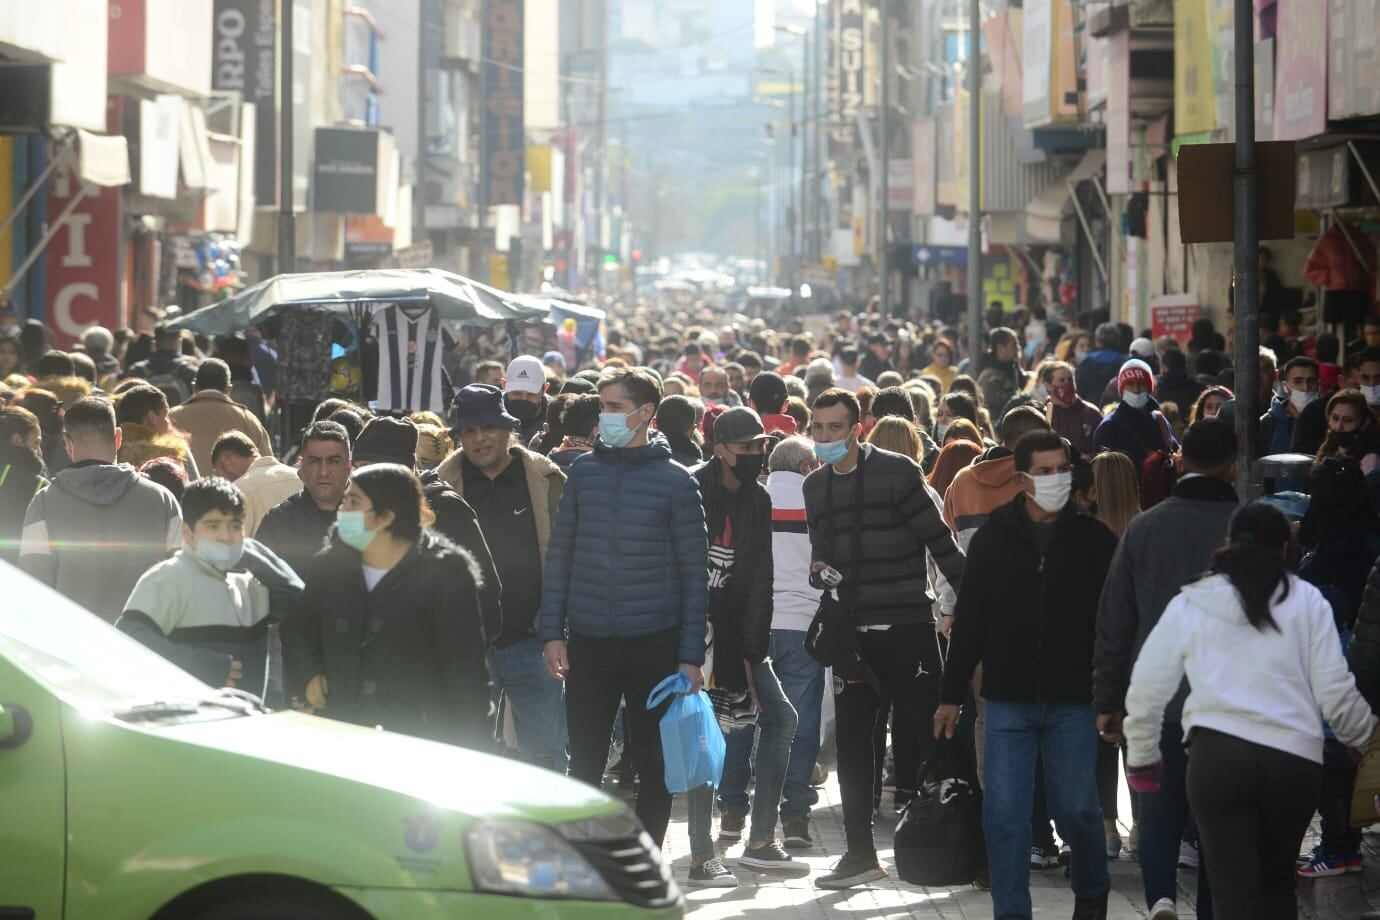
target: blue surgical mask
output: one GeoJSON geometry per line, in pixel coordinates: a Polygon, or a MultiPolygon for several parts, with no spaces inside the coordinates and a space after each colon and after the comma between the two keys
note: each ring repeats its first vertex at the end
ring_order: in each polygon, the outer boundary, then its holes
{"type": "Polygon", "coordinates": [[[1145,407],[1149,400],[1149,393],[1140,393],[1126,392],[1122,397],[1124,402],[1133,408],[1137,409],[1141,409],[1145,407]]]}
{"type": "Polygon", "coordinates": [[[365,527],[365,511],[340,511],[337,515],[337,532],[341,540],[348,546],[360,552],[364,552],[371,544],[378,532],[378,528],[371,530],[365,527]]]}
{"type": "Polygon", "coordinates": [[[849,448],[849,437],[833,442],[816,442],[813,446],[815,456],[824,464],[835,464],[841,461],[847,456],[849,448]]]}
{"type": "Polygon", "coordinates": [[[190,551],[208,565],[220,572],[227,572],[237,564],[243,554],[243,540],[227,544],[205,539],[198,539],[195,547],[189,547],[190,551]]]}
{"type": "Polygon", "coordinates": [[[636,430],[629,426],[627,421],[628,415],[621,413],[600,413],[599,422],[599,436],[608,445],[615,448],[626,447],[634,437],[636,430]]]}

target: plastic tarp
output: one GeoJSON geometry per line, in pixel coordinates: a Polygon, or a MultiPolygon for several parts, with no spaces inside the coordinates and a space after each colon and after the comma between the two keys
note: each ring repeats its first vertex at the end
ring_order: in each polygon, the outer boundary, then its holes
{"type": "Polygon", "coordinates": [[[467,278],[443,270],[427,268],[288,274],[265,280],[221,302],[196,311],[172,322],[172,327],[216,336],[241,331],[293,306],[322,306],[347,316],[358,305],[430,301],[442,318],[466,327],[487,327],[507,323],[542,322],[549,314],[551,308],[539,300],[506,293],[467,278]]]}

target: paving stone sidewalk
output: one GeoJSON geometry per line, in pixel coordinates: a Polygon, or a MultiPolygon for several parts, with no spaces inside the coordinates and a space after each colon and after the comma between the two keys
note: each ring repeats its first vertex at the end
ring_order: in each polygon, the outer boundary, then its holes
{"type": "MultiPolygon", "coordinates": [[[[891,840],[896,818],[890,814],[890,793],[884,795],[883,816],[877,820],[876,840],[881,861],[892,877],[870,886],[839,892],[815,889],[813,879],[827,872],[845,849],[838,785],[832,777],[820,791],[822,797],[811,820],[815,849],[794,854],[812,867],[810,878],[779,879],[735,866],[743,844],[719,848],[726,865],[740,877],[738,889],[692,889],[688,887],[689,847],[684,796],[677,796],[665,850],[678,883],[686,893],[687,915],[695,920],[734,918],[889,920],[893,918],[921,918],[931,920],[992,920],[990,894],[971,888],[922,889],[896,880],[891,840]]],[[[1300,917],[1321,920],[1352,920],[1380,903],[1380,835],[1366,838],[1367,868],[1364,874],[1300,883],[1300,917]]],[[[1110,864],[1113,885],[1108,920],[1128,920],[1146,917],[1138,865],[1124,855],[1110,864]]],[[[1072,915],[1073,897],[1062,870],[1032,871],[1032,889],[1036,918],[1066,918],[1072,915]]],[[[1180,917],[1196,918],[1192,905],[1193,872],[1180,871],[1180,917]]],[[[1305,845],[1310,848],[1316,841],[1316,823],[1305,845]]]]}

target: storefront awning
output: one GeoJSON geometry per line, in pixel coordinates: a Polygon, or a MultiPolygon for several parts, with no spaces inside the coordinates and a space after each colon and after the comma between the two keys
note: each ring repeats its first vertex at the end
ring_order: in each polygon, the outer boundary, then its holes
{"type": "Polygon", "coordinates": [[[1106,152],[1104,148],[1089,149],[1074,168],[1051,183],[1031,200],[1025,209],[1024,232],[1026,239],[1015,242],[1027,242],[1057,244],[1061,241],[1061,226],[1065,210],[1077,185],[1098,173],[1105,166],[1106,152]]]}

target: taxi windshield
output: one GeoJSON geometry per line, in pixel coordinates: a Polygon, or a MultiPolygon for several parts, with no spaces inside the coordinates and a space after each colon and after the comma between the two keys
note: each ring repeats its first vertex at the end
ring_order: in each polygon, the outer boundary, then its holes
{"type": "Polygon", "coordinates": [[[112,715],[155,702],[183,701],[192,703],[215,696],[211,688],[70,600],[4,562],[0,567],[0,669],[16,667],[79,709],[112,715]]]}

